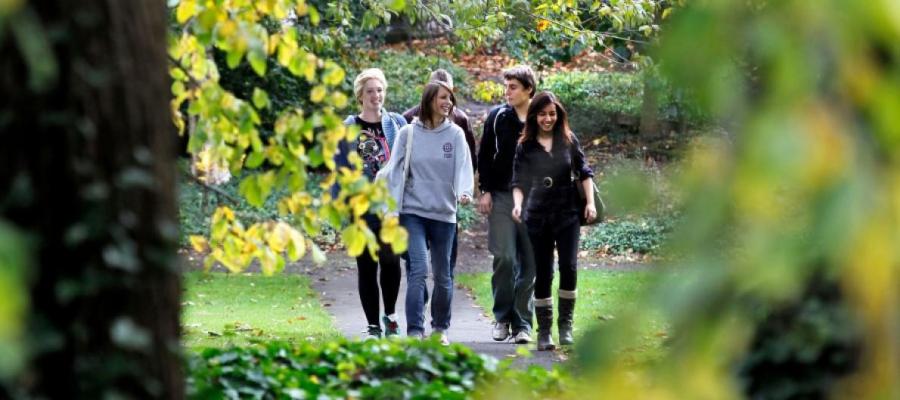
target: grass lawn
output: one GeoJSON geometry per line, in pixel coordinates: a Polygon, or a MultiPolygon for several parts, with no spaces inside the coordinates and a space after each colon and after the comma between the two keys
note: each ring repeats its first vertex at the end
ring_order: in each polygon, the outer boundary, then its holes
{"type": "MultiPolygon", "coordinates": [[[[581,340],[583,335],[596,326],[601,327],[606,322],[634,311],[644,291],[661,272],[649,270],[630,271],[578,270],[578,299],[576,303],[574,330],[576,341],[581,340]]],[[[627,358],[639,363],[656,359],[661,354],[663,341],[667,335],[666,325],[661,317],[651,315],[648,323],[641,328],[641,337],[636,347],[622,350],[629,353],[627,358]]],[[[456,282],[470,289],[475,296],[476,303],[489,313],[493,305],[490,280],[491,273],[475,273],[473,274],[459,274],[456,278],[456,282]]],[[[554,310],[556,308],[556,288],[558,288],[558,272],[553,285],[554,310]]],[[[553,338],[558,343],[554,316],[553,338]]],[[[643,313],[652,312],[647,310],[639,310],[643,313]]]]}
{"type": "Polygon", "coordinates": [[[283,274],[267,277],[257,274],[236,275],[232,274],[192,272],[185,274],[185,292],[182,319],[184,345],[190,349],[243,345],[259,341],[281,340],[290,342],[311,340],[318,341],[341,337],[327,311],[323,309],[311,286],[308,278],[300,275],[283,274]]]}

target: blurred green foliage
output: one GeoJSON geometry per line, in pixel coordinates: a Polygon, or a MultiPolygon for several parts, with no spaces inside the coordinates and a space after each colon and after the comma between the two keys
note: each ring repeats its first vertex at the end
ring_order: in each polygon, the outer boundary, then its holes
{"type": "Polygon", "coordinates": [[[490,389],[492,385],[510,386],[532,396],[546,397],[562,391],[564,377],[558,370],[548,371],[537,366],[523,371],[510,369],[507,362],[500,364],[493,358],[477,354],[462,345],[441,346],[436,340],[393,339],[350,342],[341,340],[324,343],[299,343],[291,345],[276,342],[254,347],[219,349],[207,349],[189,358],[188,394],[190,398],[355,398],[378,399],[461,399],[471,397],[480,386],[490,389]]]}
{"type": "Polygon", "coordinates": [[[699,107],[728,132],[728,136],[708,135],[692,147],[674,184],[683,212],[669,243],[677,256],[667,265],[677,274],[647,293],[645,307],[662,310],[673,326],[665,355],[653,367],[623,372],[613,348],[629,345],[642,314],[607,325],[604,336],[583,345],[597,349],[588,363],[594,389],[619,398],[848,398],[883,399],[900,397],[900,301],[897,288],[900,283],[900,174],[898,137],[900,94],[900,21],[893,1],[845,2],[841,1],[696,1],[672,13],[670,24],[663,26],[655,56],[666,80],[691,92],[699,107]]]}
{"type": "Polygon", "coordinates": [[[26,274],[29,256],[24,238],[18,230],[0,220],[0,291],[4,297],[0,305],[0,382],[13,375],[21,368],[25,358],[24,338],[25,330],[25,319],[29,306],[29,301],[27,295],[26,274]]]}

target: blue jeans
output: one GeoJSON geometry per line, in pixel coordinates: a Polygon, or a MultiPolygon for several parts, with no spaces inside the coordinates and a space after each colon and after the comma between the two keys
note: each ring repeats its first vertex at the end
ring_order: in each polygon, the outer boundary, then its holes
{"type": "Polygon", "coordinates": [[[450,326],[453,289],[453,278],[450,265],[450,252],[456,229],[456,224],[424,218],[413,214],[400,214],[400,223],[409,232],[408,247],[407,291],[405,302],[407,326],[407,335],[424,335],[424,312],[428,255],[430,242],[431,263],[434,286],[431,302],[432,330],[446,331],[450,326]]]}
{"type": "Polygon", "coordinates": [[[531,332],[534,308],[532,299],[535,285],[535,259],[525,224],[517,224],[512,218],[512,196],[510,192],[491,192],[493,204],[489,217],[489,249],[493,256],[492,292],[494,301],[493,312],[496,322],[510,323],[513,333],[521,331],[531,332]]]}

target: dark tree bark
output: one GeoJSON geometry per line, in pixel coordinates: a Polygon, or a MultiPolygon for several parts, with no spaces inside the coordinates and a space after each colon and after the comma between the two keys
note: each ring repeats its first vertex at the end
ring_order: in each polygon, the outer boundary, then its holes
{"type": "Polygon", "coordinates": [[[29,236],[31,259],[30,273],[29,364],[15,385],[28,396],[55,398],[103,398],[107,396],[178,399],[185,395],[179,342],[180,276],[174,249],[178,233],[175,216],[173,139],[177,138],[171,123],[165,44],[167,16],[165,2],[150,0],[90,0],[72,1],[31,0],[17,18],[24,22],[26,13],[39,23],[48,40],[53,60],[26,61],[20,36],[0,33],[0,218],[12,222],[29,236]],[[36,66],[56,61],[57,73],[42,85],[30,85],[36,66]]]}

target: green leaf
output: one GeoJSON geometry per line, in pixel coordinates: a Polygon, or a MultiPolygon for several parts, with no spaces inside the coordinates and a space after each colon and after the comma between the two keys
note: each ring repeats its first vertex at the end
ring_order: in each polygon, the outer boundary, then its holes
{"type": "Polygon", "coordinates": [[[46,34],[47,30],[42,26],[38,17],[30,8],[18,13],[17,17],[10,21],[10,26],[17,45],[25,61],[29,74],[29,87],[36,92],[42,92],[50,88],[57,81],[58,69],[56,59],[50,45],[49,39],[46,34]]]}
{"type": "Polygon", "coordinates": [[[265,159],[264,153],[258,152],[252,152],[248,157],[245,164],[246,168],[256,168],[260,166],[265,159]]]}
{"type": "Polygon", "coordinates": [[[226,58],[226,63],[228,67],[232,69],[236,68],[239,64],[244,55],[243,51],[235,49],[231,49],[233,50],[228,51],[226,58]]]}
{"type": "Polygon", "coordinates": [[[267,92],[258,88],[254,88],[252,96],[252,101],[255,107],[259,109],[268,107],[269,103],[269,98],[267,92]]]}
{"type": "Polygon", "coordinates": [[[252,69],[261,77],[264,77],[266,72],[266,61],[267,61],[265,53],[262,49],[256,49],[254,48],[249,51],[247,55],[247,59],[250,64],[252,69]]]}
{"type": "Polygon", "coordinates": [[[392,0],[389,6],[393,11],[399,12],[403,11],[406,7],[406,1],[404,0],[392,0]]]}
{"type": "Polygon", "coordinates": [[[247,202],[256,207],[263,207],[263,199],[262,192],[255,175],[250,175],[242,180],[239,186],[239,193],[246,198],[247,202]]]}
{"type": "Polygon", "coordinates": [[[318,26],[320,22],[320,15],[318,11],[315,7],[309,5],[308,10],[310,22],[313,26],[318,26]]]}

